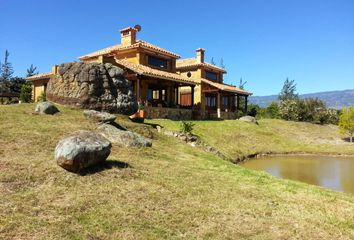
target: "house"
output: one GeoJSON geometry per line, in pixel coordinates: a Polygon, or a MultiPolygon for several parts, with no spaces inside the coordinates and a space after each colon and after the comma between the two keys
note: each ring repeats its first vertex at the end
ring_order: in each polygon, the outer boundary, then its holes
{"type": "MultiPolygon", "coordinates": [[[[142,40],[137,40],[137,33],[142,28],[138,25],[120,30],[121,43],[78,57],[81,61],[88,62],[111,63],[124,69],[125,77],[133,82],[135,96],[140,105],[144,106],[149,118],[191,119],[193,117],[203,118],[206,117],[233,118],[239,96],[248,96],[250,93],[229,85],[223,84],[223,74],[227,72],[223,69],[208,63],[204,62],[204,49],[197,49],[197,57],[192,59],[185,59],[179,60],[180,56],[177,54],[142,40]]],[[[51,73],[45,73],[26,78],[33,83],[33,95],[35,102],[42,92],[45,92],[47,83],[52,75],[56,73],[56,67],[54,66],[51,73]]]]}
{"type": "Polygon", "coordinates": [[[212,64],[205,62],[205,50],[199,47],[196,51],[196,57],[192,58],[177,60],[176,65],[176,69],[181,75],[189,78],[196,82],[197,86],[193,94],[188,89],[184,88],[181,91],[182,105],[188,105],[192,101],[198,105],[202,117],[207,118],[215,118],[232,119],[236,117],[235,111],[242,107],[246,113],[247,111],[247,98],[251,93],[233,86],[223,83],[223,75],[226,74],[226,70],[212,64]],[[244,106],[239,106],[241,97],[245,99],[244,106]]]}

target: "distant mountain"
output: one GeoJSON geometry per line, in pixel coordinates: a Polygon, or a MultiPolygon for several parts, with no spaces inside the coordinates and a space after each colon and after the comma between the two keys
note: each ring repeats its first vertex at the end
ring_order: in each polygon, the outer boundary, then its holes
{"type": "MultiPolygon", "coordinates": [[[[352,90],[333,91],[323,92],[313,93],[300,95],[300,98],[317,98],[322,100],[326,103],[328,107],[333,108],[340,109],[344,107],[350,106],[354,106],[354,89],[352,90]]],[[[271,102],[276,101],[277,101],[278,95],[271,95],[267,96],[252,96],[249,98],[249,102],[264,107],[268,106],[271,102]]]]}

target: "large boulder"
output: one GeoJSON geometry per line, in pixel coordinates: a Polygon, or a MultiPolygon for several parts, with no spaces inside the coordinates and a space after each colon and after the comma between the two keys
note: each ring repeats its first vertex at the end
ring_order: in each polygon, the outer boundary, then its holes
{"type": "Polygon", "coordinates": [[[82,131],[76,132],[70,136],[59,141],[55,149],[55,158],[58,165],[69,171],[74,172],[79,172],[83,169],[103,162],[106,160],[110,153],[111,149],[111,142],[99,134],[93,132],[87,131],[82,131]]]}
{"type": "Polygon", "coordinates": [[[138,107],[136,100],[133,93],[133,87],[132,82],[124,78],[124,71],[120,68],[109,63],[94,63],[72,62],[70,63],[65,63],[58,66],[58,73],[53,75],[50,79],[48,83],[46,95],[47,99],[62,104],[76,106],[83,108],[116,113],[131,114],[137,111],[138,107]]]}
{"type": "Polygon", "coordinates": [[[83,113],[85,117],[91,121],[101,123],[111,123],[115,121],[116,120],[116,116],[112,114],[105,112],[101,112],[93,110],[84,110],[83,113]]]}
{"type": "Polygon", "coordinates": [[[97,128],[97,132],[109,140],[113,143],[119,145],[117,146],[130,147],[138,147],[136,148],[145,147],[151,147],[152,143],[151,139],[146,138],[136,133],[126,130],[122,130],[112,125],[108,124],[102,124],[97,128]]]}
{"type": "Polygon", "coordinates": [[[255,117],[251,116],[244,116],[238,119],[240,120],[240,121],[252,123],[258,124],[258,123],[255,117]]]}
{"type": "Polygon", "coordinates": [[[35,112],[41,114],[52,114],[52,115],[60,111],[58,109],[53,103],[47,102],[41,102],[36,105],[35,112]]]}

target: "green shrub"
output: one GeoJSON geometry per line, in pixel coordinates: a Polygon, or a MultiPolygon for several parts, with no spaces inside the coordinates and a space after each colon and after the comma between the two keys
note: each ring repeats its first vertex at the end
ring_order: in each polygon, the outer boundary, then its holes
{"type": "Polygon", "coordinates": [[[277,102],[272,102],[267,108],[267,113],[270,117],[271,118],[280,118],[280,114],[279,105],[277,102]]]}
{"type": "Polygon", "coordinates": [[[341,113],[339,119],[339,128],[341,132],[349,135],[350,141],[351,142],[353,142],[354,128],[354,107],[350,106],[351,107],[344,108],[341,113]]]}
{"type": "Polygon", "coordinates": [[[182,121],[180,124],[180,131],[185,134],[192,134],[193,128],[195,124],[191,122],[182,121]]]}
{"type": "Polygon", "coordinates": [[[279,105],[280,115],[282,119],[287,120],[296,121],[309,122],[319,124],[338,124],[338,111],[334,109],[328,109],[323,101],[316,99],[310,98],[308,99],[297,99],[281,101],[279,105]]]}
{"type": "Polygon", "coordinates": [[[30,83],[25,83],[21,85],[20,99],[21,101],[27,103],[31,102],[32,98],[32,87],[30,83]]]}
{"type": "Polygon", "coordinates": [[[282,119],[290,121],[298,121],[299,118],[298,113],[298,101],[296,100],[283,100],[285,101],[281,101],[279,105],[280,115],[282,119]]]}
{"type": "Polygon", "coordinates": [[[46,95],[44,91],[43,91],[39,97],[38,96],[37,101],[41,102],[45,102],[46,100],[46,95]]]}
{"type": "Polygon", "coordinates": [[[247,115],[251,116],[256,117],[256,116],[260,110],[261,108],[260,109],[259,105],[255,104],[249,104],[248,106],[248,110],[247,115]]]}
{"type": "Polygon", "coordinates": [[[235,113],[235,117],[238,118],[240,118],[246,115],[242,109],[236,109],[235,113]]]}

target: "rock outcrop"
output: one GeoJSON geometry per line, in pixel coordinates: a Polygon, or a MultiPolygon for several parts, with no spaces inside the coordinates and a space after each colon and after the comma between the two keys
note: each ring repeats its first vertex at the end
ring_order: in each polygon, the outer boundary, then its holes
{"type": "Polygon", "coordinates": [[[137,111],[137,103],[133,93],[132,82],[124,78],[124,71],[120,68],[109,63],[94,63],[72,62],[70,63],[65,63],[58,66],[58,74],[53,75],[48,83],[46,95],[47,99],[54,102],[62,104],[75,106],[83,108],[116,113],[131,114],[137,111]]]}
{"type": "Polygon", "coordinates": [[[239,120],[245,122],[253,123],[258,124],[258,123],[255,117],[249,116],[244,116],[238,119],[239,120]]]}
{"type": "Polygon", "coordinates": [[[35,112],[41,114],[50,114],[52,115],[58,112],[59,112],[58,108],[53,104],[49,102],[41,102],[36,105],[35,112]]]}
{"type": "Polygon", "coordinates": [[[101,112],[93,110],[84,110],[83,113],[85,117],[89,120],[93,122],[102,123],[112,123],[116,120],[116,116],[112,114],[105,112],[101,112]]]}
{"type": "Polygon", "coordinates": [[[111,147],[111,143],[105,138],[99,134],[93,132],[87,131],[78,131],[72,135],[59,141],[55,149],[55,158],[58,165],[69,171],[74,172],[79,172],[85,168],[104,162],[110,154],[111,147]]]}
{"type": "Polygon", "coordinates": [[[108,124],[102,124],[97,128],[97,132],[106,138],[114,144],[124,147],[134,147],[138,148],[143,147],[151,147],[152,143],[151,139],[148,139],[136,133],[126,130],[122,130],[112,125],[108,124]]]}

